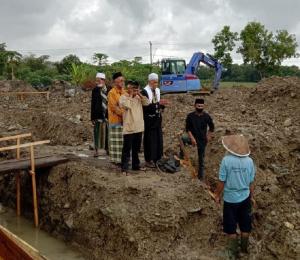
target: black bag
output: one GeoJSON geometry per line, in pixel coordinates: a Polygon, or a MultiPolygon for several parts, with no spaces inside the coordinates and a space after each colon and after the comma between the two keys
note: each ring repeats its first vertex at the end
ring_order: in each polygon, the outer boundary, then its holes
{"type": "Polygon", "coordinates": [[[168,158],[163,158],[156,162],[156,165],[159,170],[163,172],[170,173],[174,173],[180,171],[180,161],[175,159],[174,156],[172,156],[168,158]]]}

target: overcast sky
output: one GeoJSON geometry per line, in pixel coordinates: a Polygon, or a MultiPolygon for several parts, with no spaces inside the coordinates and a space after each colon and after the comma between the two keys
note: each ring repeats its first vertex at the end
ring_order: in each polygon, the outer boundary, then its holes
{"type": "MultiPolygon", "coordinates": [[[[165,57],[180,57],[188,60],[195,51],[200,51],[213,53],[212,37],[226,25],[230,25],[232,30],[239,32],[248,22],[253,21],[261,22],[270,30],[286,29],[295,35],[300,46],[300,0],[150,0],[27,0],[0,0],[0,42],[6,42],[8,49],[18,50],[23,54],[50,55],[52,60],[59,60],[67,54],[76,54],[84,61],[91,61],[92,53],[99,52],[107,54],[111,61],[122,59],[131,59],[136,56],[142,56],[144,62],[149,61],[149,41],[153,42],[153,55],[155,60],[165,57]]],[[[284,63],[300,65],[300,59],[290,59],[284,63]]],[[[241,57],[235,53],[234,62],[241,62],[241,57]]]]}

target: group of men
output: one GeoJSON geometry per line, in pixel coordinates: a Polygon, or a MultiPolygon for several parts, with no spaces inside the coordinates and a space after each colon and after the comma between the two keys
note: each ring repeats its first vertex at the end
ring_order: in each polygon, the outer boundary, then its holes
{"type": "Polygon", "coordinates": [[[158,76],[155,72],[148,75],[148,85],[141,91],[138,81],[129,80],[125,89],[125,80],[121,72],[113,73],[113,84],[112,88],[108,93],[105,84],[105,73],[97,73],[96,78],[96,87],[92,90],[91,117],[94,127],[94,139],[95,157],[99,156],[99,149],[105,149],[110,158],[111,162],[121,167],[122,173],[128,175],[130,156],[131,158],[131,166],[132,170],[146,170],[141,166],[139,158],[139,153],[141,149],[142,140],[143,138],[145,163],[145,167],[155,168],[157,161],[161,159],[163,152],[162,117],[161,114],[166,105],[166,101],[160,99],[160,91],[158,87],[158,76]]]}
{"type": "MultiPolygon", "coordinates": [[[[111,162],[120,165],[123,174],[128,175],[130,156],[132,170],[146,170],[140,165],[139,154],[143,137],[145,167],[154,168],[157,161],[161,159],[163,152],[162,113],[168,102],[160,98],[160,91],[158,87],[158,75],[154,73],[148,75],[148,85],[140,91],[139,82],[129,80],[125,90],[125,79],[120,71],[113,75],[113,88],[108,93],[105,84],[105,74],[97,72],[96,85],[92,92],[91,119],[94,126],[94,136],[95,156],[99,156],[99,149],[105,149],[109,155],[111,162]]],[[[243,135],[230,135],[222,137],[222,143],[227,152],[221,163],[219,173],[219,181],[214,196],[216,202],[220,203],[220,197],[222,193],[224,202],[223,211],[223,228],[229,239],[228,251],[232,259],[236,257],[240,248],[243,253],[248,253],[248,241],[251,228],[251,205],[253,201],[255,169],[253,160],[249,157],[250,153],[248,141],[243,135]],[[237,224],[241,232],[241,238],[240,243],[237,234],[237,224]]],[[[187,115],[186,122],[186,134],[182,136],[183,143],[197,146],[199,166],[198,171],[198,178],[203,181],[204,175],[204,159],[206,146],[213,136],[214,124],[210,115],[204,111],[204,99],[196,98],[194,105],[195,110],[187,115]]]]}

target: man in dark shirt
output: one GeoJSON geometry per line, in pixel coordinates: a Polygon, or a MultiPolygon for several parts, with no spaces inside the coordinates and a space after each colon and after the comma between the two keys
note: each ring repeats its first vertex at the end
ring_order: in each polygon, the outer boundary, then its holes
{"type": "Polygon", "coordinates": [[[212,119],[208,113],[204,111],[204,99],[199,98],[195,100],[195,111],[188,114],[186,121],[186,131],[189,137],[189,141],[193,146],[197,145],[198,151],[198,163],[199,161],[198,178],[203,181],[204,176],[204,160],[206,144],[211,138],[214,131],[214,124],[212,119]],[[207,128],[210,130],[207,132],[207,128]]]}
{"type": "Polygon", "coordinates": [[[108,148],[107,125],[107,90],[105,84],[105,73],[97,73],[96,78],[96,87],[92,90],[91,111],[91,120],[93,124],[94,128],[94,141],[95,157],[99,156],[99,149],[105,149],[107,154],[108,148]]]}

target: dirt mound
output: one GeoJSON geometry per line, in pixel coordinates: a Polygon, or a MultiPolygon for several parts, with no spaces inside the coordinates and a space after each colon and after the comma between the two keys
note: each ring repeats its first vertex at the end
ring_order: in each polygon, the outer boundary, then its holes
{"type": "MultiPolygon", "coordinates": [[[[206,154],[206,175],[213,187],[218,175],[219,164],[225,152],[220,141],[222,136],[229,132],[236,133],[242,133],[248,137],[251,145],[251,155],[255,162],[257,169],[256,181],[257,185],[255,192],[259,210],[254,214],[255,224],[253,246],[254,259],[264,259],[272,256],[276,256],[281,259],[287,258],[294,259],[300,256],[299,239],[299,221],[297,217],[300,213],[299,201],[300,193],[299,187],[300,179],[300,95],[299,78],[272,78],[261,81],[255,88],[248,88],[240,87],[232,89],[224,89],[213,95],[205,98],[208,112],[213,116],[216,128],[215,137],[207,147],[206,154]]],[[[177,133],[184,129],[186,114],[193,110],[194,96],[184,95],[170,95],[166,97],[172,101],[172,106],[164,111],[164,127],[165,147],[171,151],[178,151],[177,133]]],[[[195,166],[197,166],[197,152],[194,148],[190,148],[191,156],[195,166]]]]}
{"type": "MultiPolygon", "coordinates": [[[[70,163],[53,168],[48,174],[43,173],[38,176],[40,204],[41,227],[55,235],[63,235],[66,240],[78,244],[91,258],[100,259],[184,259],[188,256],[206,255],[215,260],[220,245],[224,245],[224,236],[217,231],[221,228],[220,216],[213,219],[210,216],[219,216],[219,210],[208,194],[200,187],[200,183],[196,181],[192,182],[188,174],[182,172],[176,175],[158,174],[151,172],[125,177],[119,174],[103,171],[82,163],[70,163]]],[[[30,189],[30,180],[27,176],[23,176],[23,186],[25,190],[27,184],[30,189]]],[[[7,193],[0,192],[1,198],[11,202],[7,193]]],[[[13,187],[14,182],[6,180],[6,185],[13,187]]],[[[32,208],[28,205],[28,210],[32,208]]]]}
{"type": "Polygon", "coordinates": [[[300,89],[300,78],[296,77],[289,77],[285,78],[277,77],[273,77],[264,79],[258,83],[256,87],[251,93],[250,97],[255,99],[257,101],[277,102],[283,100],[287,100],[291,101],[299,99],[300,89]]]}
{"type": "Polygon", "coordinates": [[[89,93],[85,93],[71,98],[65,98],[63,94],[53,95],[50,96],[50,101],[36,97],[29,98],[25,100],[20,100],[11,98],[4,100],[1,104],[3,112],[0,116],[0,131],[2,128],[4,134],[8,135],[26,131],[28,132],[32,132],[37,139],[50,139],[52,145],[76,145],[81,144],[92,139],[92,126],[90,121],[89,108],[90,104],[89,93]]]}
{"type": "MultiPolygon", "coordinates": [[[[99,259],[224,259],[222,252],[225,242],[221,227],[221,208],[214,204],[204,188],[197,181],[193,181],[186,169],[173,175],[150,172],[129,176],[120,176],[113,170],[107,167],[93,167],[92,159],[88,163],[82,160],[53,168],[50,172],[38,175],[38,185],[42,227],[57,236],[63,236],[67,241],[75,242],[88,253],[88,257],[99,259]]],[[[220,142],[222,136],[229,132],[245,134],[250,140],[251,154],[257,168],[255,196],[259,207],[253,212],[254,228],[250,241],[250,259],[299,259],[300,253],[300,209],[299,205],[300,199],[300,107],[299,78],[270,78],[262,81],[254,88],[238,87],[225,89],[205,98],[207,110],[213,118],[216,126],[214,139],[208,144],[206,151],[206,167],[205,172],[208,183],[214,186],[217,180],[219,165],[225,151],[220,142]]],[[[54,145],[72,145],[81,144],[92,139],[90,117],[90,93],[86,92],[66,98],[62,95],[53,95],[50,101],[36,100],[15,102],[7,101],[1,102],[0,128],[9,133],[16,131],[33,131],[38,138],[51,139],[54,145]]],[[[172,103],[163,113],[163,126],[165,150],[171,153],[178,153],[178,134],[184,130],[186,115],[192,111],[195,97],[189,94],[165,95],[172,103]]],[[[10,175],[0,176],[0,199],[7,204],[14,205],[15,197],[15,181],[10,175]]],[[[195,165],[197,166],[196,148],[189,148],[195,165]]],[[[31,212],[30,197],[27,193],[24,205],[31,212]]],[[[22,185],[30,190],[30,179],[25,179],[22,185]]]]}
{"type": "Polygon", "coordinates": [[[66,89],[70,89],[72,86],[69,82],[62,80],[54,80],[51,85],[49,89],[52,92],[62,92],[64,93],[66,89]]]}
{"type": "Polygon", "coordinates": [[[0,83],[0,91],[3,92],[33,92],[37,90],[34,88],[29,84],[21,80],[1,80],[0,83]]]}

